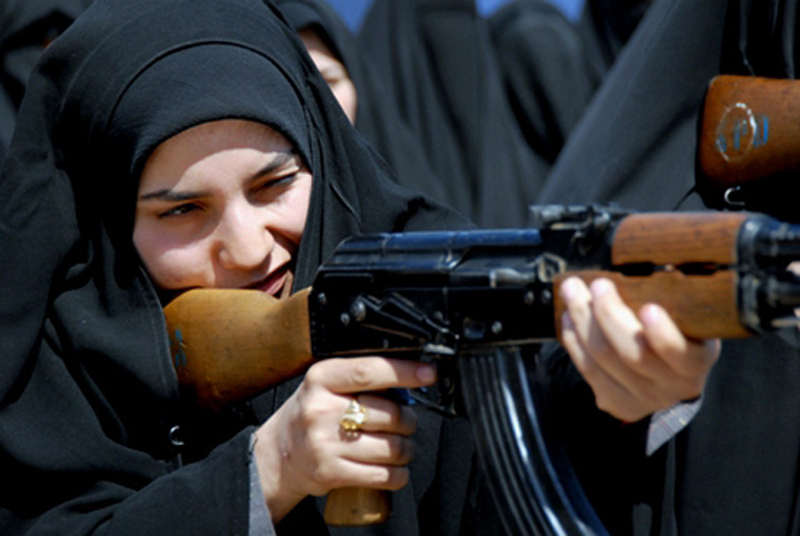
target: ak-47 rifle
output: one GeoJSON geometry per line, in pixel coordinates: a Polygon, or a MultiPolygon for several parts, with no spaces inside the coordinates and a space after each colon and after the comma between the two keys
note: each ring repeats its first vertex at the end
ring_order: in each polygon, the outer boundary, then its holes
{"type": "MultiPolygon", "coordinates": [[[[588,281],[600,276],[612,279],[626,302],[635,309],[650,301],[664,306],[686,336],[699,339],[744,337],[797,323],[794,310],[800,303],[800,280],[786,267],[800,256],[800,225],[790,225],[769,217],[747,213],[631,213],[613,208],[557,205],[533,208],[540,223],[536,228],[368,235],[345,240],[321,267],[312,286],[281,302],[256,290],[192,290],[180,296],[165,309],[179,381],[201,406],[215,408],[250,397],[303,371],[317,359],[339,356],[386,354],[434,356],[458,370],[457,378],[440,373],[440,381],[459,386],[491,486],[509,532],[531,534],[604,534],[601,525],[538,427],[534,394],[513,370],[520,362],[503,358],[504,352],[556,339],[562,310],[557,287],[570,274],[588,281]]],[[[327,520],[338,525],[382,521],[387,510],[362,514],[356,505],[344,508],[346,516],[327,520]]]]}
{"type": "Polygon", "coordinates": [[[701,119],[698,152],[698,188],[712,205],[765,212],[792,221],[798,220],[797,199],[800,194],[800,154],[795,143],[800,137],[800,101],[798,97],[799,84],[797,80],[767,78],[748,76],[720,75],[712,80],[707,91],[701,119]]]}

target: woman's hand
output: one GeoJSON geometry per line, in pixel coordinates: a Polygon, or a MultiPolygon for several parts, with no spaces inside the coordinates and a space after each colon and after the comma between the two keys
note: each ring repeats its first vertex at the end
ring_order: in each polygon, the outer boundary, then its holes
{"type": "Polygon", "coordinates": [[[646,305],[636,314],[622,301],[613,283],[606,279],[594,280],[589,288],[580,279],[572,277],[564,281],[558,292],[567,307],[562,320],[562,344],[568,351],[575,365],[594,392],[598,407],[617,418],[629,422],[637,421],[655,412],[701,395],[710,372],[720,353],[720,340],[696,341],[685,338],[664,309],[654,304],[646,305]]]}
{"type": "Polygon", "coordinates": [[[411,361],[370,357],[359,358],[329,359],[318,362],[310,368],[298,389],[256,433],[255,455],[263,490],[273,521],[277,522],[307,495],[323,495],[336,488],[353,486],[386,489],[399,489],[408,482],[408,464],[413,454],[413,443],[410,437],[416,428],[416,416],[412,409],[369,392],[398,387],[414,388],[433,384],[437,376],[432,366],[411,361]],[[366,422],[360,431],[348,432],[340,428],[340,419],[354,397],[366,410],[366,422]]]}

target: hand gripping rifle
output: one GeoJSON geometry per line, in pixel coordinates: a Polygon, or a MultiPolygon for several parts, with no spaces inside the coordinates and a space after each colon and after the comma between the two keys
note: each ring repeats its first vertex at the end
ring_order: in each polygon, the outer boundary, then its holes
{"type": "MultiPolygon", "coordinates": [[[[612,279],[626,302],[635,309],[650,301],[662,304],[689,338],[744,337],[796,323],[794,308],[800,304],[800,281],[786,266],[800,256],[800,227],[751,213],[633,213],[611,208],[561,205],[535,207],[539,228],[366,235],[345,240],[321,267],[312,286],[280,302],[262,292],[243,290],[195,290],[184,293],[165,308],[179,381],[200,405],[213,409],[252,396],[306,369],[318,358],[365,355],[432,356],[440,360],[440,385],[459,389],[494,496],[510,534],[606,534],[560,454],[541,432],[536,398],[516,350],[557,338],[562,310],[557,285],[571,274],[588,281],[600,276],[612,279]]],[[[363,489],[358,499],[332,512],[333,492],[328,499],[327,521],[336,524],[379,523],[387,514],[386,506],[362,508],[358,501],[381,497],[363,489]]]]}

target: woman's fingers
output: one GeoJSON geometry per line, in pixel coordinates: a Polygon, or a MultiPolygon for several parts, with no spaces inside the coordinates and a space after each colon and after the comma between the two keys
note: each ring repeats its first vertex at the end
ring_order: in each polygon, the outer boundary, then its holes
{"type": "Polygon", "coordinates": [[[591,387],[595,397],[595,402],[598,408],[624,421],[633,422],[638,420],[643,416],[640,402],[627,384],[619,382],[615,377],[607,373],[595,360],[591,353],[584,350],[583,346],[577,342],[575,328],[569,315],[565,314],[562,323],[562,343],[569,353],[578,370],[591,387]]]}
{"type": "MultiPolygon", "coordinates": [[[[627,383],[630,371],[624,370],[625,364],[620,359],[620,351],[611,344],[618,342],[606,336],[610,318],[601,323],[601,315],[608,315],[609,311],[597,312],[597,299],[609,291],[600,286],[598,296],[593,295],[598,291],[588,287],[578,278],[568,278],[562,286],[561,293],[567,307],[566,323],[567,327],[562,334],[562,343],[569,352],[578,369],[590,383],[595,379],[609,385],[627,383]]],[[[626,336],[630,336],[630,330],[636,325],[624,326],[626,322],[630,323],[630,318],[619,321],[620,329],[624,329],[626,336]]]]}
{"type": "Polygon", "coordinates": [[[317,427],[321,430],[359,431],[391,433],[406,436],[413,434],[417,424],[416,415],[411,408],[399,404],[379,393],[388,389],[426,385],[435,380],[435,371],[432,366],[415,362],[374,357],[331,359],[316,363],[308,372],[298,394],[302,402],[298,408],[301,419],[307,428],[317,427]],[[354,409],[349,407],[356,402],[354,409]]]}
{"type": "Polygon", "coordinates": [[[610,281],[603,279],[593,281],[589,287],[577,278],[569,278],[561,285],[560,294],[566,305],[566,312],[562,321],[562,342],[576,366],[594,391],[598,407],[623,420],[636,420],[660,409],[665,409],[678,402],[700,395],[711,368],[719,355],[719,341],[693,341],[686,339],[666,312],[659,306],[647,305],[636,315],[622,300],[616,288],[610,281]]]}
{"type": "MultiPolygon", "coordinates": [[[[675,380],[673,366],[666,360],[678,354],[662,355],[648,342],[642,321],[623,301],[616,288],[609,280],[601,279],[595,281],[590,285],[594,318],[598,326],[597,330],[605,340],[605,352],[597,354],[597,359],[602,360],[603,367],[620,382],[629,385],[631,389],[642,391],[639,395],[642,399],[655,394],[656,384],[675,380]]],[[[686,350],[685,338],[673,323],[674,330],[668,330],[669,340],[661,341],[679,351],[686,350]]],[[[672,323],[666,314],[664,319],[672,323]]],[[[658,337],[664,336],[666,332],[661,332],[658,337]]]]}
{"type": "Polygon", "coordinates": [[[432,365],[408,360],[391,359],[378,357],[356,357],[350,358],[327,359],[319,362],[309,369],[306,375],[306,381],[323,385],[330,390],[337,393],[356,393],[372,391],[380,391],[392,388],[414,388],[432,385],[436,380],[436,370],[432,365]]]}
{"type": "MultiPolygon", "coordinates": [[[[409,407],[400,405],[379,395],[369,394],[360,394],[354,397],[364,410],[365,422],[361,430],[365,432],[380,432],[396,434],[403,436],[411,436],[417,428],[417,414],[409,407]]],[[[342,412],[346,411],[346,407],[342,412]]]]}
{"type": "Polygon", "coordinates": [[[337,415],[343,415],[351,409],[351,404],[354,399],[363,411],[364,423],[358,430],[343,429],[338,420],[312,427],[306,442],[307,447],[315,453],[312,457],[317,460],[318,465],[314,472],[314,479],[319,487],[328,489],[346,486],[355,486],[385,489],[398,489],[408,482],[408,474],[405,466],[411,461],[414,451],[414,443],[410,437],[416,429],[417,417],[411,408],[400,405],[373,393],[345,396],[337,395],[337,415]]]}
{"type": "MultiPolygon", "coordinates": [[[[697,340],[688,339],[683,336],[674,322],[662,308],[654,304],[650,304],[643,307],[639,314],[644,328],[644,334],[650,346],[656,354],[662,356],[663,360],[674,372],[678,376],[692,380],[696,378],[702,378],[704,384],[706,376],[719,357],[722,342],[718,339],[697,340]]],[[[697,396],[704,385],[700,384],[694,388],[697,392],[692,396],[697,396]]]]}
{"type": "Polygon", "coordinates": [[[333,489],[349,487],[362,487],[387,490],[397,490],[409,483],[409,469],[405,466],[379,465],[371,465],[340,458],[335,463],[325,467],[320,467],[316,473],[316,476],[322,484],[320,485],[327,490],[313,495],[322,495],[333,489]]]}
{"type": "Polygon", "coordinates": [[[432,384],[436,379],[435,369],[430,365],[416,362],[375,357],[324,359],[311,366],[299,388],[257,432],[256,457],[262,488],[270,509],[279,518],[307,495],[321,495],[340,487],[367,487],[379,489],[399,489],[408,483],[408,464],[413,456],[414,446],[411,436],[417,427],[417,416],[411,408],[399,404],[379,393],[392,388],[413,388],[432,384]]]}
{"type": "Polygon", "coordinates": [[[406,465],[411,461],[414,451],[414,443],[410,438],[394,434],[362,432],[358,434],[350,435],[343,434],[342,441],[342,446],[339,453],[339,457],[355,462],[365,464],[380,464],[394,466],[401,466],[406,465]]]}

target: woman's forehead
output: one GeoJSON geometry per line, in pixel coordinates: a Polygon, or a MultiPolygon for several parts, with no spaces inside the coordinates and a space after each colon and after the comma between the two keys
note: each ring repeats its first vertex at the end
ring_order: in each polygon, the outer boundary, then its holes
{"type": "Polygon", "coordinates": [[[247,166],[281,167],[290,161],[299,159],[297,152],[289,141],[278,132],[266,125],[252,121],[231,119],[208,122],[187,129],[161,143],[151,155],[145,164],[141,180],[142,184],[152,181],[153,177],[160,177],[161,181],[181,176],[190,170],[200,170],[217,174],[226,174],[247,171],[247,166]]]}

